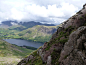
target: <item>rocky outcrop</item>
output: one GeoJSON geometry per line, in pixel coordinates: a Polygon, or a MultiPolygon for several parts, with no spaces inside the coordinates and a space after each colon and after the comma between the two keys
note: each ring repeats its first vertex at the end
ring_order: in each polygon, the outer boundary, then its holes
{"type": "Polygon", "coordinates": [[[17,64],[20,65],[26,65],[26,63],[29,63],[27,62],[31,60],[35,58],[34,57],[33,55],[29,55],[28,57],[21,60],[22,61],[17,64]]]}
{"type": "Polygon", "coordinates": [[[59,60],[60,64],[61,65],[71,65],[69,64],[74,65],[86,65],[86,51],[85,47],[86,47],[85,45],[86,41],[86,26],[81,26],[83,27],[79,27],[77,30],[70,34],[68,42],[66,42],[62,51],[61,52],[59,60]]]}
{"type": "MultiPolygon", "coordinates": [[[[63,23],[62,22],[62,27],[59,27],[56,32],[52,35],[52,37],[49,42],[44,43],[44,45],[40,48],[37,50],[37,56],[40,57],[41,57],[42,63],[39,65],[86,65],[86,5],[84,5],[82,10],[81,10],[78,12],[73,16],[63,23]]],[[[27,61],[30,62],[27,64],[33,63],[31,62],[27,61]]],[[[19,64],[21,65],[23,63],[19,64]]]]}
{"type": "Polygon", "coordinates": [[[86,5],[83,5],[83,9],[78,12],[73,16],[68,19],[68,20],[63,23],[62,27],[64,28],[68,28],[69,26],[73,26],[77,28],[83,25],[84,25],[84,24],[86,21],[86,5]]]}

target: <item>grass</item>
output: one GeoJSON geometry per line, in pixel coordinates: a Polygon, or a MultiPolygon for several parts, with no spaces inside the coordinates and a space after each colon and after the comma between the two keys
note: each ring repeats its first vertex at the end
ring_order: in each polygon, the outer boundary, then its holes
{"type": "Polygon", "coordinates": [[[51,55],[52,59],[53,59],[51,63],[54,65],[59,65],[58,59],[59,61],[60,54],[57,53],[55,49],[54,50],[51,55]]]}
{"type": "Polygon", "coordinates": [[[12,57],[0,57],[0,65],[17,65],[17,64],[21,59],[14,56],[10,56],[12,57]]]}
{"type": "Polygon", "coordinates": [[[14,65],[12,64],[17,65],[18,62],[27,55],[31,53],[31,52],[35,50],[32,50],[20,47],[6,42],[0,39],[0,65],[4,65],[8,64],[9,65],[14,65]]]}
{"type": "MultiPolygon", "coordinates": [[[[47,65],[45,64],[47,63],[43,64],[41,57],[37,54],[37,50],[33,52],[29,55],[33,55],[35,58],[28,62],[26,65],[30,64],[31,65],[47,65]]],[[[41,48],[41,47],[40,46],[40,48],[41,48]]]]}

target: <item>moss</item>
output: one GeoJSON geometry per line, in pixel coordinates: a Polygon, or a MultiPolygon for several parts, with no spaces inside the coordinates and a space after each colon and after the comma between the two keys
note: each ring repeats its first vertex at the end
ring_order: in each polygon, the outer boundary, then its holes
{"type": "Polygon", "coordinates": [[[65,59],[69,56],[67,55],[63,58],[65,59]]]}
{"type": "Polygon", "coordinates": [[[60,40],[61,37],[66,37],[67,38],[66,35],[67,37],[67,33],[64,33],[62,30],[59,34],[59,36],[51,41],[50,44],[48,41],[47,46],[48,47],[44,50],[49,50],[53,43],[54,44],[59,42],[62,43],[68,42],[66,41],[69,39],[64,39],[60,40]],[[58,40],[59,41],[57,41],[57,40],[58,40]]]}
{"type": "Polygon", "coordinates": [[[33,59],[29,61],[28,62],[26,65],[30,64],[31,65],[45,65],[47,64],[43,64],[41,57],[37,54],[37,51],[33,52],[32,55],[34,55],[34,59],[33,59]]]}
{"type": "Polygon", "coordinates": [[[44,50],[49,50],[51,46],[49,46],[44,50]]]}
{"type": "Polygon", "coordinates": [[[86,26],[86,23],[83,25],[86,26]]]}
{"type": "Polygon", "coordinates": [[[63,31],[67,31],[68,29],[72,29],[74,27],[70,26],[63,31]]]}
{"type": "Polygon", "coordinates": [[[27,56],[31,55],[35,56],[33,57],[38,56],[37,51],[38,50],[36,50],[32,52],[27,56]]]}
{"type": "Polygon", "coordinates": [[[74,31],[74,27],[70,26],[69,27],[65,29],[59,33],[57,38],[54,39],[48,43],[47,44],[47,48],[44,50],[49,50],[52,45],[53,44],[58,43],[56,44],[60,43],[63,44],[68,41],[68,36],[74,31]],[[60,40],[61,37],[64,37],[65,39],[60,40]]]}
{"type": "Polygon", "coordinates": [[[83,17],[80,17],[80,19],[83,19],[83,17]]]}
{"type": "Polygon", "coordinates": [[[53,59],[51,63],[53,64],[51,65],[59,65],[58,59],[59,61],[60,54],[57,53],[55,49],[54,50],[51,54],[52,59],[53,59]]]}
{"type": "Polygon", "coordinates": [[[59,42],[63,44],[69,40],[67,39],[63,39],[59,41],[59,42]]]}
{"type": "Polygon", "coordinates": [[[59,35],[63,35],[64,33],[62,30],[59,34],[59,35]]]}
{"type": "Polygon", "coordinates": [[[61,35],[56,39],[60,40],[60,38],[64,35],[61,35]]]}

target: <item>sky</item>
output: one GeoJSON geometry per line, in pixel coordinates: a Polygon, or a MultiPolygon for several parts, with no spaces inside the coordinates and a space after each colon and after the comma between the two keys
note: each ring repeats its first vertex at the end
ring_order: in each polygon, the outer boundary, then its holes
{"type": "Polygon", "coordinates": [[[24,22],[33,21],[45,23],[58,24],[63,22],[72,16],[81,9],[82,9],[83,6],[86,2],[86,0],[0,0],[0,24],[2,21],[11,20],[15,20],[24,22]]]}

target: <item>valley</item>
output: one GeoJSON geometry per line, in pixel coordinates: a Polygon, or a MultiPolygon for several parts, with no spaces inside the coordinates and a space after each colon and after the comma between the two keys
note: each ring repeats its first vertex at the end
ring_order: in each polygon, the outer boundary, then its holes
{"type": "MultiPolygon", "coordinates": [[[[19,25],[21,24],[15,25],[11,25],[11,21],[9,25],[8,24],[6,25],[6,22],[4,25],[3,22],[0,26],[3,28],[0,28],[0,38],[3,39],[22,39],[30,41],[43,43],[49,41],[53,33],[56,32],[57,28],[62,25],[53,26],[55,25],[51,26],[50,25],[48,26],[43,25],[40,23],[42,25],[37,25],[38,24],[34,22],[34,24],[32,22],[32,25],[31,22],[28,24],[28,26],[31,24],[32,26],[34,27],[27,27],[27,26],[25,28],[25,22],[23,27],[23,24],[19,25]],[[36,25],[35,27],[34,25],[35,23],[36,25]],[[7,26],[10,26],[8,27],[4,27],[7,26]]],[[[46,25],[48,25],[47,23],[46,25]]]]}
{"type": "Polygon", "coordinates": [[[44,42],[48,42],[52,36],[53,33],[56,32],[57,28],[61,25],[55,26],[54,25],[52,26],[47,24],[43,25],[40,23],[39,24],[41,25],[36,25],[39,23],[31,22],[24,23],[24,26],[22,22],[21,25],[19,22],[19,24],[16,22],[12,21],[8,21],[8,22],[7,24],[7,20],[6,22],[3,23],[3,21],[1,25],[0,23],[0,65],[17,65],[20,60],[28,55],[32,52],[36,50],[38,48],[44,44],[44,42]],[[12,25],[12,24],[16,24],[17,25],[12,25]],[[30,24],[27,24],[28,23],[30,24]]]}

